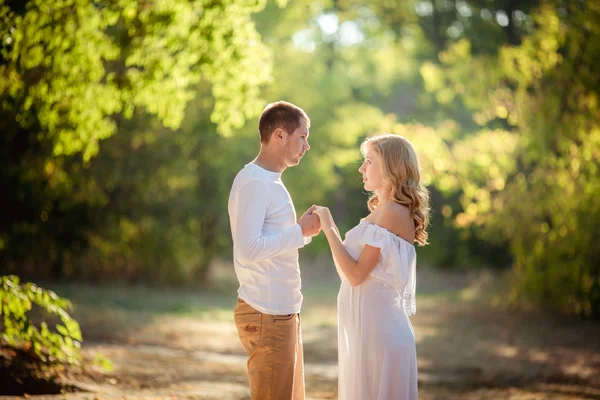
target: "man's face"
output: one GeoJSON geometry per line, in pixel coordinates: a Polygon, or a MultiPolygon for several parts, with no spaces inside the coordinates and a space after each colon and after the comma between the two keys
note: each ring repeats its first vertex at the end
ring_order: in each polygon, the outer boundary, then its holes
{"type": "Polygon", "coordinates": [[[287,136],[284,132],[283,137],[285,137],[283,148],[283,160],[288,168],[298,165],[306,151],[310,149],[308,142],[309,130],[305,119],[301,118],[299,127],[295,131],[288,135],[287,136]]]}

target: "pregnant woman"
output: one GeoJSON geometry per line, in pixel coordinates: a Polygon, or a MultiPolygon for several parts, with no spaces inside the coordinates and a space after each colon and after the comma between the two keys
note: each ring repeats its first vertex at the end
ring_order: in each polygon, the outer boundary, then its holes
{"type": "Polygon", "coordinates": [[[326,234],[337,270],[342,281],[338,297],[338,347],[339,377],[338,388],[340,400],[416,400],[418,396],[417,362],[414,332],[408,317],[416,312],[415,294],[416,284],[416,252],[414,244],[426,245],[428,236],[426,230],[429,218],[429,194],[421,184],[417,156],[411,143],[400,135],[384,134],[367,139],[360,148],[365,160],[359,169],[363,176],[364,188],[372,193],[368,202],[369,214],[347,233],[343,242],[328,208],[317,206],[313,212],[319,216],[322,230],[326,234]]]}

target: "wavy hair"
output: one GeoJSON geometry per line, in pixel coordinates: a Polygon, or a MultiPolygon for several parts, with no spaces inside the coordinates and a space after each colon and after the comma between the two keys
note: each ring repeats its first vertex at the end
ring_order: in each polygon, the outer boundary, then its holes
{"type": "MultiPolygon", "coordinates": [[[[366,139],[361,145],[360,150],[364,157],[371,148],[382,158],[381,174],[384,184],[391,186],[391,199],[395,202],[407,207],[410,211],[415,227],[415,240],[421,247],[427,244],[428,234],[426,230],[429,223],[429,192],[421,183],[420,171],[418,158],[413,146],[406,138],[393,134],[380,134],[366,139]]],[[[367,202],[369,210],[373,211],[380,203],[376,193],[373,193],[367,202]]]]}

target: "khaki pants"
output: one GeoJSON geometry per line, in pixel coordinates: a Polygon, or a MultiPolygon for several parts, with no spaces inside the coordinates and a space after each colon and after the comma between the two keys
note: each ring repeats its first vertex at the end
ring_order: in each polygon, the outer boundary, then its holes
{"type": "Polygon", "coordinates": [[[270,315],[261,313],[253,308],[244,301],[238,298],[234,313],[234,319],[241,342],[249,357],[247,364],[251,396],[253,400],[305,400],[303,360],[303,351],[300,326],[300,314],[282,315],[270,315]]]}

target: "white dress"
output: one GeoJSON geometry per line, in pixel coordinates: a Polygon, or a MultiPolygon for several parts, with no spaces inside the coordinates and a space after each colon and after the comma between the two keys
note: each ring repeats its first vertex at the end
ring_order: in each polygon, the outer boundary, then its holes
{"type": "Polygon", "coordinates": [[[414,246],[396,235],[381,227],[363,219],[360,223],[346,234],[344,244],[350,255],[357,260],[366,244],[381,249],[380,260],[368,277],[358,286],[352,287],[338,267],[342,281],[337,301],[338,305],[338,347],[339,377],[338,384],[339,400],[412,400],[418,398],[418,386],[416,348],[413,328],[408,317],[416,312],[415,294],[416,282],[416,252],[414,246]]]}

